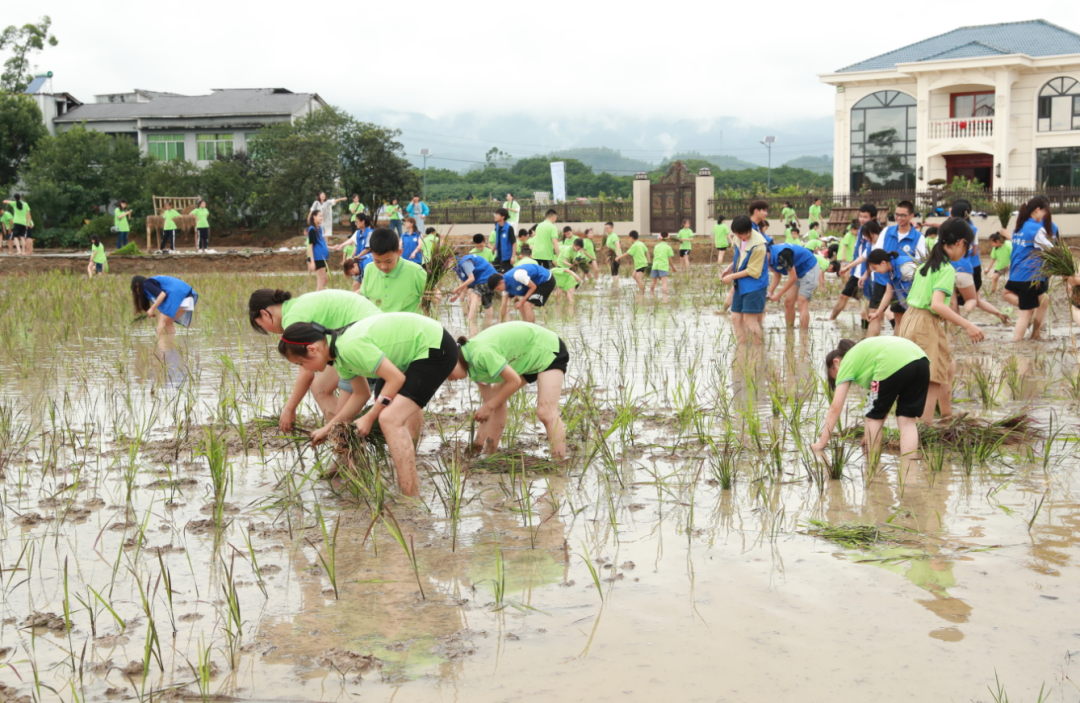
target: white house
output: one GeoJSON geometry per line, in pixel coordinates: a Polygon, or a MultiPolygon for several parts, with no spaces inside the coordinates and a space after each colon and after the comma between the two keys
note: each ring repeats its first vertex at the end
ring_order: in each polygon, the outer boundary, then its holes
{"type": "Polygon", "coordinates": [[[834,188],[838,192],[872,189],[922,189],[933,179],[974,178],[993,188],[1033,188],[1080,187],[1080,35],[1042,20],[960,28],[820,76],[822,82],[836,86],[834,188]]]}
{"type": "Polygon", "coordinates": [[[50,133],[62,132],[84,123],[87,128],[136,140],[143,152],[164,160],[184,159],[204,165],[213,160],[230,156],[235,151],[246,150],[259,129],[272,124],[294,121],[327,106],[317,94],[295,93],[283,88],[263,89],[214,89],[209,95],[190,96],[137,89],[130,93],[96,95],[94,103],[83,104],[66,94],[51,94],[48,81],[33,82],[27,91],[42,107],[45,120],[50,133]]]}

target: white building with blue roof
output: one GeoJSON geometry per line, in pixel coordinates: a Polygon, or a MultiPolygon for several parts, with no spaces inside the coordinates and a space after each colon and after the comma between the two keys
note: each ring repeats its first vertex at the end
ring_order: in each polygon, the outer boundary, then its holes
{"type": "Polygon", "coordinates": [[[974,178],[993,188],[1080,188],[1080,35],[1044,20],[962,27],[819,76],[822,82],[836,86],[834,164],[834,189],[839,192],[873,189],[923,189],[934,179],[974,178]]]}

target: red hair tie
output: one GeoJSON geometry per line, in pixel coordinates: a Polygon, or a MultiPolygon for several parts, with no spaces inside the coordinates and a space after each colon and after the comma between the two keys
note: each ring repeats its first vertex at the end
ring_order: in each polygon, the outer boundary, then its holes
{"type": "Polygon", "coordinates": [[[291,345],[304,346],[308,346],[310,343],[302,342],[296,342],[288,340],[281,336],[281,341],[291,345]]]}

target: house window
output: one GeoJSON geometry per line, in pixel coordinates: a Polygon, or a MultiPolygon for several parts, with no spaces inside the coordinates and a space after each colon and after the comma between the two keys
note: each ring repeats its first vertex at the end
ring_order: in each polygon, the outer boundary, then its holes
{"type": "Polygon", "coordinates": [[[1042,132],[1055,131],[1064,131],[1080,129],[1080,83],[1075,79],[1067,77],[1059,77],[1048,82],[1040,91],[1038,101],[1038,131],[1042,132]]]}
{"type": "Polygon", "coordinates": [[[184,135],[180,134],[152,134],[147,136],[148,142],[148,152],[150,156],[162,161],[181,160],[185,159],[184,139],[184,135]]]}
{"type": "Polygon", "coordinates": [[[916,100],[909,95],[896,91],[880,91],[867,96],[854,105],[851,112],[851,168],[850,181],[853,192],[864,189],[913,189],[915,184],[916,136],[916,100]]]}
{"type": "Polygon", "coordinates": [[[260,133],[256,132],[254,133],[245,133],[245,150],[250,155],[254,153],[258,146],[257,141],[260,137],[260,133]]]}
{"type": "Polygon", "coordinates": [[[1037,149],[1037,177],[1039,187],[1047,189],[1061,187],[1080,187],[1080,147],[1067,147],[1063,148],[1037,149]]]}
{"type": "Polygon", "coordinates": [[[232,156],[233,150],[233,135],[231,134],[199,134],[196,138],[197,144],[198,160],[203,161],[209,161],[228,158],[232,156]]]}
{"type": "Polygon", "coordinates": [[[995,115],[995,92],[961,93],[951,94],[950,117],[955,118],[987,117],[995,115]]]}

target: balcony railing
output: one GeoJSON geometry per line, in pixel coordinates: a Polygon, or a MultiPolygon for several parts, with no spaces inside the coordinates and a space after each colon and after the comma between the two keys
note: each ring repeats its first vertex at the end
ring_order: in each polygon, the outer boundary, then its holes
{"type": "Polygon", "coordinates": [[[974,117],[940,120],[933,120],[929,121],[928,138],[933,140],[980,138],[993,137],[994,117],[974,117]]]}

